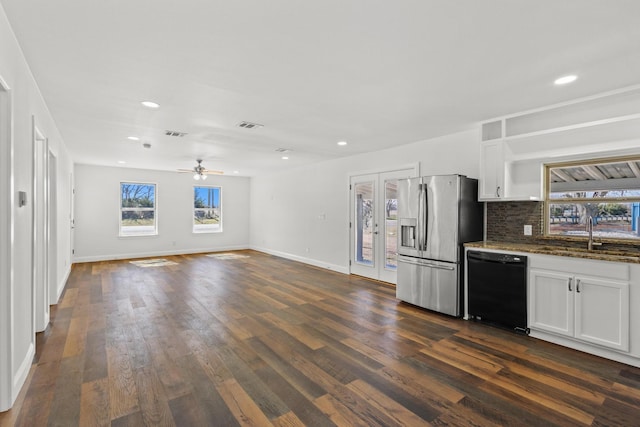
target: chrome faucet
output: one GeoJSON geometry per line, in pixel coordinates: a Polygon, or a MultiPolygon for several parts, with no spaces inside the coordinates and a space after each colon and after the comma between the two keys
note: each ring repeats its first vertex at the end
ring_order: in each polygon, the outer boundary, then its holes
{"type": "Polygon", "coordinates": [[[588,242],[588,249],[589,251],[593,250],[593,246],[599,246],[603,244],[600,242],[594,242],[593,239],[593,217],[590,215],[587,219],[588,242]]]}

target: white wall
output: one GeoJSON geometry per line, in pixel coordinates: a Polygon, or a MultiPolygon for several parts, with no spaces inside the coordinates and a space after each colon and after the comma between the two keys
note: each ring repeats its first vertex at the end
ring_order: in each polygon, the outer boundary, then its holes
{"type": "MultiPolygon", "coordinates": [[[[0,76],[10,88],[12,125],[11,142],[13,153],[13,162],[9,182],[1,182],[10,192],[10,197],[15,197],[18,190],[27,192],[29,205],[20,208],[14,202],[7,227],[13,234],[10,251],[14,254],[9,263],[14,277],[0,282],[7,299],[0,302],[0,311],[4,315],[0,326],[3,330],[0,346],[0,391],[0,411],[10,407],[27,375],[35,348],[35,338],[33,332],[33,291],[31,283],[32,267],[32,200],[33,178],[32,121],[36,121],[40,130],[49,140],[51,150],[58,159],[58,181],[65,182],[65,175],[72,173],[73,166],[60,134],[49,112],[7,20],[4,10],[0,6],[0,76]]],[[[57,272],[62,282],[70,270],[70,223],[61,220],[56,231],[59,240],[56,244],[59,250],[57,272]]],[[[69,196],[64,189],[60,189],[57,215],[60,219],[69,218],[70,209],[64,202],[69,196]]],[[[10,200],[0,200],[3,206],[10,204],[10,200]]],[[[3,240],[10,237],[2,235],[3,240]]]]}
{"type": "Polygon", "coordinates": [[[294,259],[337,271],[348,272],[349,248],[349,176],[361,172],[385,171],[411,165],[420,162],[420,175],[428,175],[457,173],[477,178],[479,165],[479,133],[475,130],[405,145],[391,149],[324,162],[291,171],[251,178],[251,248],[294,259]],[[325,220],[318,217],[323,213],[325,220]]]}
{"type": "Polygon", "coordinates": [[[74,262],[83,262],[103,260],[239,249],[249,248],[249,178],[220,176],[209,176],[206,181],[195,181],[191,174],[117,167],[104,167],[77,164],[75,168],[75,253],[74,262]],[[158,229],[158,236],[119,237],[119,222],[120,182],[143,182],[156,184],[156,209],[158,229]],[[196,184],[202,186],[221,186],[223,232],[218,233],[192,233],[193,188],[196,184]]]}

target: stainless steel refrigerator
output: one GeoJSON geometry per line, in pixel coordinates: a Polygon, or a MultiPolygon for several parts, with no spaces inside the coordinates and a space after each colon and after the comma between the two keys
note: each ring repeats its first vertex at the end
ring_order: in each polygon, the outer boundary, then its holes
{"type": "Polygon", "coordinates": [[[478,181],[461,175],[440,175],[402,180],[398,181],[398,262],[396,296],[400,300],[435,311],[458,317],[463,314],[463,242],[483,240],[483,205],[477,199],[478,181]]]}

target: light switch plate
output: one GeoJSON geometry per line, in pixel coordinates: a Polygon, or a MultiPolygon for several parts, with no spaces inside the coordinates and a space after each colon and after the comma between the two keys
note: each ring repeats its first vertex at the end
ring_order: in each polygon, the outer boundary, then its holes
{"type": "Polygon", "coordinates": [[[532,234],[532,225],[524,225],[524,235],[529,236],[533,235],[532,234]]]}

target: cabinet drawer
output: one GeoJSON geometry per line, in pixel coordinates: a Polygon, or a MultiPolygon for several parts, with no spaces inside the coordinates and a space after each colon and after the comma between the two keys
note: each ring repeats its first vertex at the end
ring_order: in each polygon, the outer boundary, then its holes
{"type": "Polygon", "coordinates": [[[544,255],[534,254],[529,257],[529,264],[531,268],[560,271],[560,272],[591,276],[628,282],[630,279],[630,269],[628,264],[595,260],[584,259],[561,256],[544,255]]]}

